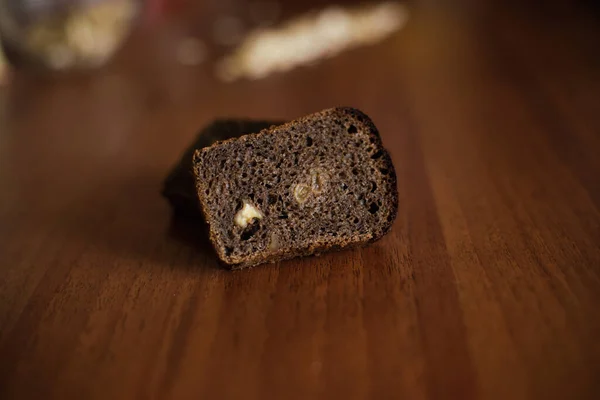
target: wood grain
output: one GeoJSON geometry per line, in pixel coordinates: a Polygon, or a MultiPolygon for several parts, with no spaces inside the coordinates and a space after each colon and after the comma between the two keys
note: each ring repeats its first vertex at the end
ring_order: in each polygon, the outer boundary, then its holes
{"type": "Polygon", "coordinates": [[[138,32],[113,65],[96,74],[51,80],[19,71],[1,96],[0,137],[0,398],[5,399],[250,399],[441,399],[593,399],[600,394],[600,62],[598,21],[576,2],[558,2],[540,8],[510,7],[491,2],[458,2],[451,6],[414,3],[408,27],[380,45],[354,50],[316,65],[258,81],[223,84],[214,79],[210,64],[197,68],[181,66],[173,58],[173,44],[182,33],[195,31],[193,9],[178,23],[138,32]],[[168,205],[159,195],[162,181],[198,128],[219,116],[289,119],[335,105],[351,105],[367,112],[378,126],[395,163],[399,178],[400,212],[391,233],[371,247],[234,272],[219,270],[214,256],[192,222],[172,221],[168,205]]]}

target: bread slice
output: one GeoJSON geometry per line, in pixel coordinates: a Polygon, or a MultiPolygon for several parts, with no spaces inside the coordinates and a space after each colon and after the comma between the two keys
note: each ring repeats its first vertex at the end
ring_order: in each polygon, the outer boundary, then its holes
{"type": "Polygon", "coordinates": [[[216,142],[260,131],[269,127],[283,124],[283,121],[266,121],[246,119],[218,119],[201,129],[195,139],[186,150],[175,167],[171,170],[164,183],[162,194],[171,204],[175,215],[190,218],[202,217],[196,191],[192,160],[195,151],[211,145],[216,142]]]}
{"type": "Polygon", "coordinates": [[[370,119],[360,111],[350,108],[335,108],[319,112],[286,124],[215,144],[195,152],[193,163],[198,197],[203,214],[210,227],[209,236],[220,259],[232,268],[240,268],[369,243],[381,238],[390,228],[397,214],[398,200],[395,171],[388,152],[384,149],[378,131],[370,119]]]}

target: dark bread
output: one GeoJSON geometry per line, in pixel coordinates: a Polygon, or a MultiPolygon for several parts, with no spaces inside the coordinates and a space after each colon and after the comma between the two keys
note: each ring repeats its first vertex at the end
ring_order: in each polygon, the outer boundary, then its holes
{"type": "Polygon", "coordinates": [[[366,115],[352,108],[334,108],[252,134],[218,143],[195,152],[193,161],[198,196],[205,219],[210,226],[209,235],[220,259],[234,269],[373,242],[388,232],[397,214],[398,200],[395,171],[388,152],[384,149],[377,129],[366,115]]]}
{"type": "Polygon", "coordinates": [[[283,121],[265,121],[242,119],[220,119],[212,122],[200,131],[193,142],[186,150],[178,163],[171,171],[167,177],[163,186],[162,195],[168,199],[171,204],[176,215],[193,218],[202,216],[196,191],[192,161],[195,151],[211,145],[216,142],[260,131],[275,125],[283,124],[283,121]]]}

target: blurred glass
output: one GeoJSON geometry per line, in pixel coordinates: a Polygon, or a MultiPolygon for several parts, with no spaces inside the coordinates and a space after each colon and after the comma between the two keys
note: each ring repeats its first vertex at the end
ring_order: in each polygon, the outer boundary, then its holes
{"type": "Polygon", "coordinates": [[[7,72],[7,67],[2,48],[1,43],[0,44],[0,86],[1,86],[5,83],[7,72]]]}
{"type": "Polygon", "coordinates": [[[102,65],[117,51],[126,38],[137,18],[141,7],[139,0],[0,0],[0,33],[8,54],[25,63],[57,70],[89,68],[102,65]]]}

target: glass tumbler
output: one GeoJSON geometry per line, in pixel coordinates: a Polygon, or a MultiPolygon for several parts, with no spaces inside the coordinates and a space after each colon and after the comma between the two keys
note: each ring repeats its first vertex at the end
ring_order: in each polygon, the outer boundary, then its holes
{"type": "Polygon", "coordinates": [[[141,6],[140,0],[0,0],[0,36],[9,57],[18,64],[23,62],[55,70],[82,69],[101,66],[117,51],[128,35],[140,12],[141,6]]]}

